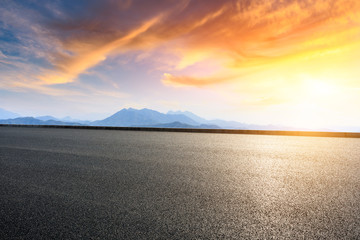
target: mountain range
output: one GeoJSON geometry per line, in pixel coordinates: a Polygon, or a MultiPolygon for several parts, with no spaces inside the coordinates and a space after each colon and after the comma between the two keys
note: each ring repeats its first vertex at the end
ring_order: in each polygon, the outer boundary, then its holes
{"type": "Polygon", "coordinates": [[[44,121],[52,120],[56,121],[65,122],[81,123],[79,124],[87,125],[91,123],[91,121],[87,121],[76,119],[74,119],[68,116],[63,118],[56,118],[52,116],[48,115],[44,116],[42,116],[36,117],[36,119],[44,121]]]}
{"type": "MultiPolygon", "coordinates": [[[[301,131],[314,130],[314,129],[296,128],[273,125],[261,125],[249,124],[233,121],[227,121],[219,119],[212,120],[208,120],[188,111],[170,111],[166,113],[161,113],[157,111],[145,108],[140,110],[131,108],[123,109],[104,119],[95,121],[87,121],[76,119],[70,117],[60,118],[56,118],[52,116],[24,117],[20,117],[20,115],[0,108],[0,124],[14,124],[37,125],[77,125],[100,126],[134,127],[176,128],[183,128],[224,129],[237,129],[260,130],[288,130],[301,131]]],[[[360,128],[339,128],[340,131],[360,132],[360,128]]],[[[318,131],[333,131],[329,129],[316,129],[318,131]]]]}
{"type": "Polygon", "coordinates": [[[102,120],[92,122],[91,125],[104,126],[122,126],[126,127],[137,126],[144,126],[177,122],[194,126],[199,124],[199,123],[188,117],[182,114],[165,114],[149,109],[143,108],[145,109],[138,110],[131,108],[123,109],[109,117],[102,120]]]}
{"type": "Polygon", "coordinates": [[[31,125],[75,125],[82,125],[84,124],[73,122],[64,122],[50,119],[48,120],[41,120],[36,118],[30,117],[21,117],[17,118],[11,119],[0,120],[0,124],[12,124],[31,125]]]}
{"type": "MultiPolygon", "coordinates": [[[[73,119],[69,117],[59,119],[49,115],[36,117],[20,117],[0,120],[0,124],[13,124],[36,125],[78,125],[101,126],[133,127],[144,127],[167,128],[204,128],[215,129],[222,128],[214,124],[207,124],[205,118],[201,121],[195,121],[201,118],[189,112],[186,112],[187,114],[171,112],[166,114],[153,110],[144,108],[140,110],[130,108],[126,109],[123,109],[108,117],[102,120],[92,121],[84,121],[73,119]]],[[[19,116],[17,113],[11,116],[19,116]]],[[[1,115],[0,118],[4,118],[1,115]]]]}

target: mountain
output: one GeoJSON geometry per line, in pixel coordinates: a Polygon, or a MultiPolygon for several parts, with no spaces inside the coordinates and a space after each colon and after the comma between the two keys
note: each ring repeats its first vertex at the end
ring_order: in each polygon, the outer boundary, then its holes
{"type": "Polygon", "coordinates": [[[104,126],[147,126],[152,125],[169,123],[176,122],[180,122],[184,124],[194,125],[198,125],[198,123],[192,119],[182,114],[165,114],[149,109],[143,108],[145,109],[138,110],[131,108],[127,109],[124,109],[107,118],[103,120],[97,121],[92,122],[91,125],[104,126]]]}
{"type": "Polygon", "coordinates": [[[198,126],[195,128],[208,129],[220,129],[222,128],[218,126],[213,124],[202,124],[198,126]]]}
{"type": "Polygon", "coordinates": [[[177,122],[167,123],[160,124],[148,125],[141,126],[139,127],[143,127],[160,128],[196,128],[192,125],[186,124],[176,121],[177,122]]]}
{"type": "Polygon", "coordinates": [[[234,121],[227,121],[218,119],[214,120],[207,120],[192,113],[188,111],[170,111],[166,114],[161,113],[153,110],[144,108],[140,110],[130,108],[128,109],[123,109],[111,116],[103,120],[95,121],[89,124],[95,126],[113,126],[136,127],[171,127],[175,128],[176,126],[179,128],[204,128],[215,129],[219,128],[230,129],[241,129],[270,130],[276,128],[278,129],[280,127],[272,126],[246,124],[234,121]]]}
{"type": "Polygon", "coordinates": [[[88,125],[92,122],[91,121],[81,120],[72,118],[68,116],[67,116],[63,118],[56,118],[52,116],[48,115],[44,116],[40,116],[35,118],[44,121],[52,120],[57,121],[69,123],[79,123],[84,125],[88,125]]]}
{"type": "Polygon", "coordinates": [[[41,124],[45,122],[44,121],[31,117],[25,117],[21,118],[16,118],[12,119],[0,120],[0,124],[20,124],[37,125],[43,125],[41,124]]]}
{"type": "Polygon", "coordinates": [[[213,125],[220,126],[221,128],[232,129],[247,129],[247,124],[242,123],[234,121],[227,121],[218,119],[212,120],[208,120],[197,115],[191,112],[187,111],[169,111],[168,114],[182,114],[190,118],[199,123],[213,125]]]}
{"type": "Polygon", "coordinates": [[[51,120],[44,121],[36,118],[30,117],[24,117],[22,118],[8,119],[4,120],[0,120],[0,124],[12,124],[31,125],[81,125],[83,124],[72,122],[66,122],[51,120]]]}
{"type": "Polygon", "coordinates": [[[59,120],[65,122],[75,122],[87,125],[91,123],[91,121],[85,120],[75,119],[69,116],[66,116],[66,117],[58,119],[59,120]]]}
{"type": "Polygon", "coordinates": [[[240,122],[233,121],[229,121],[218,119],[214,119],[216,120],[209,120],[205,123],[210,124],[212,124],[217,125],[223,128],[230,129],[248,129],[248,125],[240,122]]]}
{"type": "MultiPolygon", "coordinates": [[[[182,114],[187,116],[197,122],[208,125],[213,126],[217,126],[224,129],[233,129],[254,130],[280,130],[305,131],[309,131],[309,129],[295,128],[288,127],[284,126],[272,125],[260,125],[243,123],[235,121],[228,121],[219,119],[209,120],[205,119],[194,114],[188,111],[169,111],[168,114],[182,114]]],[[[214,127],[210,127],[208,128],[212,128],[214,127]]]]}
{"type": "Polygon", "coordinates": [[[60,120],[52,116],[48,115],[44,116],[40,116],[35,118],[43,121],[46,121],[51,120],[58,121],[60,120]]]}
{"type": "Polygon", "coordinates": [[[4,109],[0,108],[0,119],[9,119],[13,118],[20,117],[20,115],[16,113],[11,112],[4,109]]]}
{"type": "Polygon", "coordinates": [[[175,115],[181,115],[181,114],[186,116],[190,118],[199,123],[208,123],[209,121],[191,112],[187,111],[170,111],[166,114],[175,115]]]}

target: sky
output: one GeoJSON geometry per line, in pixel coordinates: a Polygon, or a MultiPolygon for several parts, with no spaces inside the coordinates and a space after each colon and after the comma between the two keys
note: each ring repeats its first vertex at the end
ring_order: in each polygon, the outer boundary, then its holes
{"type": "Polygon", "coordinates": [[[333,128],[337,126],[360,126],[360,1],[356,0],[143,0],[104,0],[100,1],[84,0],[55,0],[51,1],[29,0],[0,0],[0,107],[26,116],[52,115],[56,117],[70,116],[74,118],[91,120],[102,119],[124,108],[149,108],[162,112],[173,110],[187,110],[209,119],[218,118],[256,124],[272,124],[310,128],[333,128]]]}

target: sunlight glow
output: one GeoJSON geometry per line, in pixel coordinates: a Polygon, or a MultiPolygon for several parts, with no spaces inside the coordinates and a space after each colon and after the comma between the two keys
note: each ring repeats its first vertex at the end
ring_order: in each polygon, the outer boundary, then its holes
{"type": "Polygon", "coordinates": [[[336,92],[336,87],[333,85],[327,82],[319,80],[317,80],[309,79],[305,81],[305,86],[309,96],[318,97],[326,97],[331,95],[336,92]]]}
{"type": "Polygon", "coordinates": [[[290,122],[292,126],[309,129],[321,128],[324,127],[329,120],[329,107],[336,104],[336,96],[340,91],[331,79],[323,79],[319,78],[317,79],[307,75],[308,76],[302,76],[302,89],[299,89],[295,97],[296,99],[294,104],[290,122]]]}

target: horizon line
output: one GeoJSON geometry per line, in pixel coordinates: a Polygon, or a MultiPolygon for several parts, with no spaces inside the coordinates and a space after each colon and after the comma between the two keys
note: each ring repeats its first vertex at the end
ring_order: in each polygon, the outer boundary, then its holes
{"type": "Polygon", "coordinates": [[[104,130],[136,131],[165,132],[177,132],[200,133],[207,133],[230,134],[238,134],[261,135],[266,135],[289,136],[319,137],[329,137],[352,138],[360,138],[360,132],[336,132],[314,131],[296,131],[274,130],[254,130],[232,129],[208,129],[186,128],[167,128],[145,127],[126,127],[104,126],[81,126],[77,125],[73,126],[69,125],[37,125],[15,124],[0,124],[0,127],[13,127],[36,128],[51,128],[74,129],[104,130]]]}

